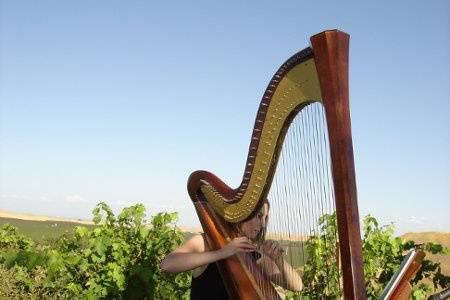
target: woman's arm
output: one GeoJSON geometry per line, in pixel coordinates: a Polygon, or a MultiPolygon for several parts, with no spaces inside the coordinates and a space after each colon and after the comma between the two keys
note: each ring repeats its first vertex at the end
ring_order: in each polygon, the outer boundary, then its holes
{"type": "Polygon", "coordinates": [[[254,251],[256,247],[245,237],[236,238],[220,250],[210,251],[209,252],[203,236],[199,234],[190,239],[181,246],[171,253],[167,255],[161,264],[161,268],[163,271],[175,273],[187,271],[223,259],[240,252],[249,252],[254,251]]]}
{"type": "Polygon", "coordinates": [[[302,279],[289,263],[283,259],[283,251],[280,245],[276,241],[268,240],[262,244],[263,255],[262,260],[260,264],[263,268],[264,271],[271,281],[280,286],[286,289],[293,291],[300,291],[303,287],[302,279]]]}
{"type": "Polygon", "coordinates": [[[275,283],[281,286],[286,289],[293,291],[301,291],[303,287],[302,279],[298,274],[288,262],[281,258],[275,262],[279,272],[272,275],[271,280],[275,283]]]}

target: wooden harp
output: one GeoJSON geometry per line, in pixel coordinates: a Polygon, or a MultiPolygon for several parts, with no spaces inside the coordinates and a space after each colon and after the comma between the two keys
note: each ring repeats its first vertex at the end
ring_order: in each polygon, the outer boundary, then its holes
{"type": "MultiPolygon", "coordinates": [[[[308,134],[301,131],[303,123],[307,124],[312,117],[306,111],[315,105],[317,111],[311,114],[323,114],[326,137],[328,163],[331,191],[327,195],[332,200],[338,228],[337,241],[337,260],[339,265],[341,296],[347,299],[366,299],[356,190],[349,107],[348,70],[349,34],[335,30],[330,30],[311,36],[311,46],[292,56],[280,67],[271,80],[263,96],[257,113],[242,181],[238,188],[231,188],[212,173],[205,171],[197,171],[191,174],[188,181],[188,190],[211,248],[220,249],[239,234],[234,224],[251,218],[268,196],[270,202],[272,183],[277,180],[275,174],[281,160],[288,162],[290,156],[298,158],[296,153],[283,154],[286,136],[298,115],[306,114],[299,126],[299,131],[292,134],[301,140],[308,134]]],[[[244,254],[231,257],[217,263],[229,295],[233,299],[280,299],[280,294],[249,256],[244,254]]],[[[320,164],[313,159],[319,148],[311,143],[305,147],[309,162],[301,163],[294,173],[294,180],[305,180],[296,183],[300,189],[310,189],[302,194],[302,203],[297,203],[294,195],[292,211],[298,210],[298,215],[294,214],[293,222],[298,223],[305,219],[308,211],[307,206],[316,206],[317,194],[323,189],[313,186],[311,176],[322,176],[315,166],[320,164]]],[[[285,192],[288,181],[281,182],[285,192]]],[[[302,234],[306,236],[313,234],[313,230],[302,234]]],[[[316,182],[320,186],[322,178],[316,182]]],[[[312,128],[317,125],[306,125],[312,128]]],[[[319,158],[319,162],[327,160],[319,158]]],[[[312,215],[320,216],[320,212],[312,215]]],[[[322,209],[322,213],[330,211],[322,209]]],[[[274,215],[271,220],[277,219],[274,215]]]]}
{"type": "Polygon", "coordinates": [[[425,256],[425,252],[418,250],[411,250],[405,257],[396,273],[392,277],[381,294],[378,300],[405,300],[409,299],[412,291],[412,287],[410,282],[414,277],[421,267],[422,262],[425,256]]]}

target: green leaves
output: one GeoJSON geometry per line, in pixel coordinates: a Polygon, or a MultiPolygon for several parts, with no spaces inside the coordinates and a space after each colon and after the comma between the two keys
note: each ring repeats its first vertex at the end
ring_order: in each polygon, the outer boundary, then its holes
{"type": "MultiPolygon", "coordinates": [[[[363,231],[364,235],[362,241],[365,279],[368,299],[377,299],[388,282],[399,267],[408,250],[418,248],[430,254],[450,254],[449,250],[441,245],[433,243],[417,244],[413,241],[407,241],[400,237],[394,237],[394,228],[392,224],[381,226],[373,216],[369,215],[363,219],[363,231]]],[[[335,214],[319,217],[319,230],[306,241],[306,249],[308,258],[303,271],[302,277],[305,288],[300,294],[289,294],[291,298],[300,297],[313,298],[334,298],[340,296],[338,264],[337,249],[337,228],[335,214]]],[[[420,271],[412,281],[413,286],[412,299],[423,299],[434,291],[433,288],[445,288],[450,286],[450,277],[441,273],[440,264],[424,258],[420,271]],[[433,287],[420,281],[425,278],[433,283],[433,287]]]]}
{"type": "Polygon", "coordinates": [[[88,234],[89,233],[89,229],[87,227],[81,226],[77,226],[75,229],[75,234],[77,238],[82,238],[88,234]]]}
{"type": "Polygon", "coordinates": [[[308,239],[305,245],[308,258],[303,270],[302,277],[304,288],[302,292],[297,295],[292,295],[293,298],[298,297],[302,298],[307,297],[314,299],[323,298],[339,298],[343,295],[339,286],[340,276],[338,267],[339,263],[336,253],[338,244],[336,226],[336,215],[324,215],[319,218],[318,225],[318,231],[308,239]]]}
{"type": "MultiPolygon", "coordinates": [[[[38,298],[98,299],[102,298],[125,299],[180,299],[188,297],[190,285],[190,273],[176,274],[168,274],[161,272],[159,266],[164,256],[177,247],[185,237],[175,225],[178,213],[160,213],[151,218],[150,222],[145,221],[145,207],[141,204],[125,208],[116,217],[107,204],[102,202],[93,209],[94,227],[79,226],[75,228],[73,235],[65,235],[53,243],[39,249],[35,247],[32,241],[17,233],[17,229],[10,225],[4,225],[0,231],[0,263],[7,261],[6,266],[14,270],[12,281],[20,293],[29,293],[38,298]],[[38,269],[41,279],[37,281],[33,279],[38,269]]],[[[27,295],[17,298],[29,298],[27,295]]]]}
{"type": "Polygon", "coordinates": [[[424,250],[429,252],[433,254],[450,254],[450,253],[449,249],[439,244],[431,243],[433,242],[429,242],[422,245],[421,246],[424,250]]]}
{"type": "Polygon", "coordinates": [[[8,249],[27,250],[31,249],[34,244],[32,240],[18,233],[17,228],[9,224],[4,224],[0,229],[0,249],[8,249]]]}
{"type": "MultiPolygon", "coordinates": [[[[165,256],[183,242],[184,236],[176,226],[178,214],[162,212],[155,215],[149,220],[145,220],[145,206],[138,204],[124,209],[116,216],[106,203],[99,203],[93,210],[94,227],[79,226],[75,228],[73,235],[65,234],[50,244],[38,246],[30,239],[18,233],[16,228],[8,224],[0,228],[0,283],[9,289],[6,295],[0,288],[0,298],[42,298],[93,299],[107,298],[116,299],[188,299],[191,279],[190,273],[171,274],[162,272],[159,266],[165,256]]],[[[382,226],[373,216],[369,215],[363,219],[363,247],[364,269],[368,299],[376,299],[401,263],[408,249],[419,248],[429,254],[446,255],[450,253],[449,249],[431,242],[420,244],[394,236],[394,228],[392,224],[382,226]]],[[[307,260],[302,272],[304,287],[302,292],[287,292],[286,299],[333,299],[342,297],[341,276],[339,269],[338,241],[336,215],[322,215],[318,221],[318,229],[305,243],[307,260]]],[[[412,282],[413,286],[412,299],[423,299],[436,289],[450,286],[450,277],[442,274],[440,264],[428,259],[424,259],[420,270],[412,282]],[[428,279],[424,284],[421,279],[428,279]]]]}

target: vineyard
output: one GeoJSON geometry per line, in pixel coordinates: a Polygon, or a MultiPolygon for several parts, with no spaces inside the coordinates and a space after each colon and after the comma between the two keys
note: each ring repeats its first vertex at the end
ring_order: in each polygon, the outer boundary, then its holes
{"type": "Polygon", "coordinates": [[[184,235],[173,225],[177,218],[177,213],[160,213],[152,217],[148,224],[145,220],[145,207],[139,204],[125,209],[116,217],[105,203],[100,203],[93,211],[93,220],[96,226],[77,226],[72,233],[66,233],[57,238],[36,242],[18,233],[16,228],[8,224],[3,225],[0,234],[0,260],[2,264],[0,278],[0,298],[15,298],[38,299],[46,298],[61,299],[97,299],[104,298],[127,299],[176,299],[187,298],[189,293],[190,275],[186,273],[175,275],[161,272],[159,265],[166,253],[184,241],[184,235]]]}
{"type": "MultiPolygon", "coordinates": [[[[158,213],[147,220],[144,206],[140,204],[126,208],[116,216],[105,203],[100,203],[93,210],[93,225],[74,226],[70,224],[48,223],[31,223],[10,219],[2,219],[3,225],[0,230],[0,298],[49,299],[189,299],[190,273],[171,274],[162,272],[159,266],[164,256],[183,242],[187,236],[176,225],[177,213],[158,213]],[[26,235],[18,231],[17,227],[27,226],[32,234],[26,235]],[[44,236],[41,231],[50,229],[54,232],[44,236]]],[[[413,281],[413,299],[423,299],[429,294],[450,286],[450,277],[442,272],[442,267],[439,262],[427,259],[450,254],[448,248],[436,243],[423,241],[419,244],[393,235],[394,230],[392,225],[382,226],[370,215],[363,220],[363,248],[366,284],[369,299],[376,299],[398,267],[408,249],[421,248],[427,253],[421,270],[413,281]]],[[[332,298],[340,297],[338,283],[331,280],[330,273],[323,273],[323,264],[333,265],[335,259],[334,250],[324,245],[337,245],[335,215],[326,215],[321,217],[319,231],[305,241],[288,242],[282,241],[287,253],[294,258],[296,268],[300,270],[305,287],[301,292],[295,293],[284,291],[287,299],[301,299],[332,298]],[[322,285],[327,280],[327,286],[322,285]]],[[[338,269],[332,272],[338,277],[338,269]]]]}

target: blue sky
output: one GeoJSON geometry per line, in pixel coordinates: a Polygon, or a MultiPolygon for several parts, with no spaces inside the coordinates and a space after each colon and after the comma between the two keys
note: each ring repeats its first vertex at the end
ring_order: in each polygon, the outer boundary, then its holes
{"type": "Polygon", "coordinates": [[[196,169],[211,170],[234,187],[241,179],[256,109],[269,80],[281,63],[291,55],[309,45],[309,36],[326,29],[337,28],[350,33],[350,101],[360,215],[371,213],[384,222],[395,222],[399,231],[433,230],[450,231],[450,1],[373,1],[367,4],[355,1],[309,3],[297,1],[196,2],[168,1],[0,1],[0,208],[12,211],[88,219],[94,204],[104,200],[116,210],[137,202],[144,202],[150,214],[162,210],[179,210],[181,225],[197,225],[196,217],[186,191],[186,179],[196,169]]]}

